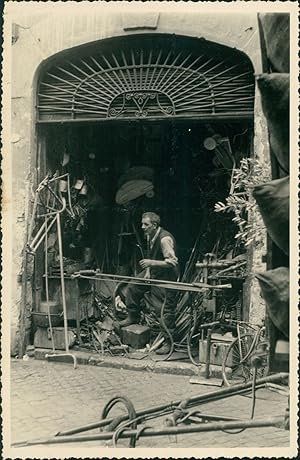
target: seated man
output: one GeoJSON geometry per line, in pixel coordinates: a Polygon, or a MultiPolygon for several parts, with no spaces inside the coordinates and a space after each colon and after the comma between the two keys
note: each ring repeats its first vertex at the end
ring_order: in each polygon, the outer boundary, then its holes
{"type": "MultiPolygon", "coordinates": [[[[160,227],[160,217],[155,213],[151,212],[147,212],[142,215],[142,228],[148,243],[148,258],[144,258],[139,262],[143,271],[136,276],[140,277],[172,281],[176,281],[178,277],[178,260],[176,256],[176,243],[172,234],[160,227]]],[[[149,286],[145,285],[141,285],[129,284],[126,293],[127,318],[119,323],[119,327],[124,327],[138,323],[140,319],[141,307],[140,303],[145,293],[149,290],[149,286]]],[[[164,322],[171,334],[173,334],[175,327],[175,303],[176,291],[171,289],[165,289],[155,286],[156,295],[158,290],[162,291],[162,298],[166,297],[164,309],[164,322]]],[[[162,325],[160,326],[165,337],[165,340],[161,348],[155,352],[159,354],[167,354],[170,350],[170,345],[168,337],[162,325]]]]}

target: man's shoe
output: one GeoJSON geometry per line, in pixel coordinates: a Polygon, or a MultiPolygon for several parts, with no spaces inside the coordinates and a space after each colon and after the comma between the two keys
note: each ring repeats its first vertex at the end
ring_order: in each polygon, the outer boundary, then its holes
{"type": "Polygon", "coordinates": [[[171,346],[170,342],[164,342],[162,346],[154,352],[157,354],[160,355],[165,355],[169,354],[171,350],[171,346]]]}
{"type": "Polygon", "coordinates": [[[118,323],[120,328],[126,327],[131,325],[134,324],[138,324],[140,319],[139,315],[134,314],[129,312],[127,318],[126,318],[118,323]]]}

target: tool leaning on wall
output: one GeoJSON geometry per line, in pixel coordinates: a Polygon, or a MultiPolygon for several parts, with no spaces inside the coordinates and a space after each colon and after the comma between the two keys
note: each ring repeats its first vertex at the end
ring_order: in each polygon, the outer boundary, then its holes
{"type": "Polygon", "coordinates": [[[61,195],[60,190],[56,191],[55,186],[57,182],[66,179],[69,186],[69,175],[65,174],[60,176],[55,175],[52,177],[47,176],[39,185],[36,191],[32,217],[26,251],[30,254],[34,256],[40,245],[44,242],[45,250],[45,285],[48,314],[49,328],[52,346],[52,353],[45,356],[48,358],[55,358],[63,355],[70,356],[73,360],[75,369],[77,365],[76,356],[69,351],[68,317],[67,310],[65,288],[63,252],[61,226],[61,214],[66,211],[72,216],[72,208],[70,202],[70,195],[68,192],[69,202],[69,210],[67,207],[66,199],[61,195]],[[49,300],[48,277],[48,262],[47,257],[48,245],[48,235],[50,230],[56,223],[60,272],[60,276],[64,326],[65,354],[56,354],[54,340],[49,300]],[[35,221],[44,218],[44,221],[34,237],[32,237],[35,221]],[[41,194],[46,190],[47,194],[46,203],[42,199],[41,194]],[[51,207],[49,203],[51,194],[53,200],[51,207]],[[39,213],[40,208],[44,209],[43,214],[39,213]],[[55,207],[60,204],[60,208],[55,207]]]}

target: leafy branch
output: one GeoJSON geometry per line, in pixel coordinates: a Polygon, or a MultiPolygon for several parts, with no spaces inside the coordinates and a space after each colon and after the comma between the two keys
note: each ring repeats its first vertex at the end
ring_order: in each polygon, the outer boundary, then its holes
{"type": "Polygon", "coordinates": [[[216,203],[214,208],[215,212],[221,212],[234,213],[232,220],[238,227],[238,231],[235,236],[238,242],[242,244],[246,247],[262,237],[265,228],[261,219],[253,219],[254,213],[258,213],[258,208],[252,194],[252,190],[254,186],[260,184],[268,179],[266,171],[259,161],[253,158],[242,158],[239,168],[232,169],[231,184],[229,194],[224,203],[220,201],[216,203]]]}

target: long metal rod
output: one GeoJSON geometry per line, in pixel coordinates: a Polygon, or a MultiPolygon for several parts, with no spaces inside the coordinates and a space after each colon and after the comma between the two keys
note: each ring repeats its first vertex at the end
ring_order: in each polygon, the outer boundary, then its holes
{"type": "MultiPolygon", "coordinates": [[[[143,123],[150,123],[154,121],[158,121],[162,123],[170,123],[170,121],[178,120],[180,121],[185,120],[189,120],[189,122],[201,120],[210,121],[220,120],[224,122],[225,120],[233,122],[239,122],[243,120],[249,121],[253,120],[253,110],[243,111],[237,111],[236,110],[216,114],[210,113],[198,113],[197,115],[185,114],[178,114],[171,117],[159,116],[156,117],[152,116],[148,116],[147,118],[143,118],[143,123]]],[[[121,119],[110,118],[103,118],[100,120],[84,117],[75,119],[57,118],[52,120],[40,118],[41,114],[40,113],[37,122],[39,124],[48,124],[50,125],[54,123],[80,123],[85,122],[94,123],[98,122],[111,124],[129,121],[132,123],[139,123],[140,118],[133,119],[129,117],[125,117],[121,119]]],[[[72,111],[69,109],[63,109],[66,111],[72,111]]]]}
{"type": "MultiPolygon", "coordinates": [[[[43,240],[45,236],[45,233],[44,233],[46,226],[44,221],[42,225],[35,236],[31,242],[27,244],[27,246],[30,250],[35,251],[39,246],[43,240]]],[[[48,224],[47,229],[46,231],[49,232],[56,219],[54,217],[53,220],[48,224]]]]}
{"type": "MultiPolygon", "coordinates": [[[[189,399],[188,407],[194,405],[208,403],[219,399],[242,394],[251,390],[252,382],[243,384],[239,384],[202,394],[193,396],[189,399]]],[[[108,418],[94,423],[62,432],[57,433],[56,436],[66,436],[102,427],[110,424],[115,418],[108,418]]],[[[178,400],[171,403],[165,403],[154,407],[141,410],[136,413],[137,416],[142,416],[159,412],[169,408],[171,413],[182,401],[178,400]]],[[[281,381],[289,377],[289,373],[278,373],[273,375],[261,378],[256,380],[256,388],[267,383],[281,381]]],[[[122,421],[128,420],[128,415],[122,416],[122,421]]]]}
{"type": "Polygon", "coordinates": [[[33,206],[31,216],[31,218],[28,231],[27,241],[31,241],[29,240],[31,239],[34,227],[36,214],[38,202],[38,192],[36,191],[35,193],[33,206]]]}
{"type": "Polygon", "coordinates": [[[59,253],[60,275],[61,280],[62,302],[63,309],[64,323],[65,346],[66,353],[70,353],[69,352],[68,333],[67,314],[66,300],[65,291],[64,270],[63,259],[63,254],[62,241],[61,228],[60,213],[57,213],[56,222],[57,220],[57,229],[58,243],[59,253]]]}
{"type": "Polygon", "coordinates": [[[48,245],[47,224],[47,217],[45,217],[45,242],[44,251],[45,257],[44,255],[45,276],[45,290],[47,305],[47,310],[49,326],[51,341],[52,348],[52,352],[55,353],[55,348],[54,341],[52,324],[50,307],[49,302],[49,287],[48,266],[48,245]]]}
{"type": "Polygon", "coordinates": [[[232,284],[212,285],[205,283],[184,283],[171,281],[152,279],[147,279],[143,278],[126,276],[110,274],[101,273],[96,271],[90,270],[83,271],[75,273],[71,276],[72,278],[99,279],[104,279],[107,281],[119,281],[126,282],[134,284],[151,285],[162,287],[167,289],[184,290],[198,292],[202,292],[204,288],[207,289],[232,289],[232,284]]]}
{"type": "Polygon", "coordinates": [[[208,329],[207,332],[206,350],[205,367],[205,379],[209,379],[210,375],[210,359],[211,345],[211,341],[212,329],[208,329]]]}
{"type": "MultiPolygon", "coordinates": [[[[169,435],[188,434],[215,431],[221,431],[233,429],[249,428],[270,427],[275,426],[284,427],[284,416],[276,416],[268,418],[252,420],[206,423],[199,424],[191,426],[186,426],[157,428],[147,427],[142,431],[138,429],[128,429],[120,433],[120,438],[132,438],[137,436],[142,437],[164,436],[169,435]]],[[[112,439],[115,433],[116,432],[111,431],[112,432],[103,432],[91,435],[75,436],[64,436],[14,443],[13,446],[17,447],[44,444],[57,444],[77,442],[103,441],[112,439]]]]}
{"type": "MultiPolygon", "coordinates": [[[[45,356],[48,358],[55,358],[63,356],[69,356],[73,359],[74,369],[76,369],[77,365],[77,360],[76,356],[69,352],[68,329],[67,311],[66,302],[65,289],[64,274],[63,255],[62,238],[61,229],[60,212],[63,211],[58,211],[55,219],[57,223],[57,230],[58,242],[59,254],[60,272],[61,284],[62,300],[63,308],[64,326],[65,348],[66,353],[60,354],[62,353],[55,354],[54,352],[45,356]]],[[[63,199],[64,210],[66,203],[65,199],[63,199]]],[[[54,340],[53,342],[53,348],[54,346],[54,340]]]]}

